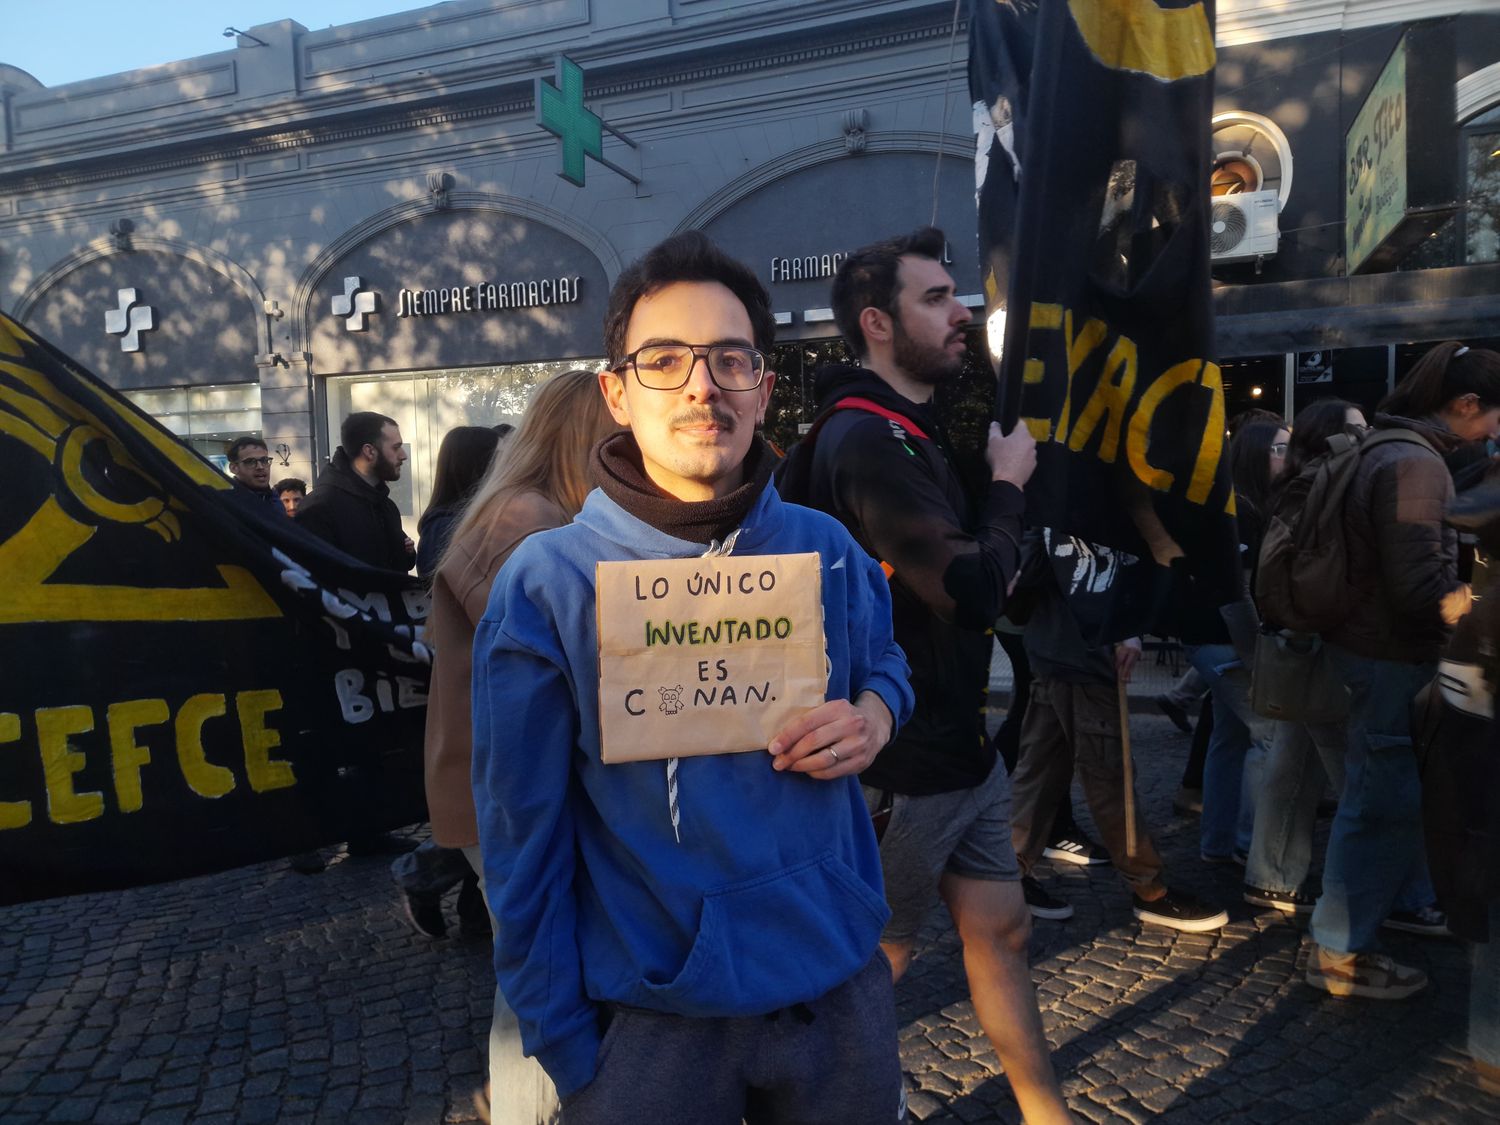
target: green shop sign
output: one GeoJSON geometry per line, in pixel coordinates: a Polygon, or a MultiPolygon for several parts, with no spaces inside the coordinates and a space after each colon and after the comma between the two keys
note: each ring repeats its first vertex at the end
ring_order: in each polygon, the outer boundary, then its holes
{"type": "Polygon", "coordinates": [[[1408,203],[1407,164],[1407,41],[1402,39],[1380,76],[1346,136],[1346,234],[1347,272],[1354,273],[1405,217],[1408,203]]]}

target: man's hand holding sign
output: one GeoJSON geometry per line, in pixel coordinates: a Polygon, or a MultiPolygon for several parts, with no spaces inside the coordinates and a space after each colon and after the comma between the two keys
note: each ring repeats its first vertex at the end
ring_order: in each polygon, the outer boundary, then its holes
{"type": "Polygon", "coordinates": [[[889,710],[877,694],[865,690],[854,703],[840,699],[828,701],[785,726],[768,746],[775,769],[806,773],[822,781],[862,772],[891,739],[893,720],[889,710]]]}

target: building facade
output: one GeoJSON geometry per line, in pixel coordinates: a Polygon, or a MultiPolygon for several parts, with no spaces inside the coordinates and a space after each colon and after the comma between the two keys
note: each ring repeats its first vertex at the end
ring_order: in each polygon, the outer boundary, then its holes
{"type": "MultiPolygon", "coordinates": [[[[411,529],[425,503],[439,440],[455,424],[515,420],[536,383],[571,366],[598,367],[604,298],[624,265],[674,230],[700,228],[755,267],[772,295],[780,336],[775,424],[783,437],[807,416],[811,367],[838,350],[826,293],[840,255],[866,241],[934,221],[950,234],[950,266],[968,303],[980,309],[965,31],[950,0],[462,0],[317,32],[287,21],[253,27],[224,52],[53,88],[0,65],[0,306],[97,373],[211,457],[233,436],[260,432],[278,459],[275,475],[311,477],[337,441],[338,420],[351,409],[377,409],[398,419],[414,456],[396,495],[411,529]],[[539,81],[556,90],[568,120],[583,100],[610,125],[580,184],[558,175],[572,146],[537,123],[539,81]],[[582,96],[558,70],[562,54],[583,68],[582,96]]],[[[1235,402],[1292,406],[1300,377],[1310,393],[1375,394],[1424,340],[1499,335],[1500,164],[1500,3],[1219,0],[1221,162],[1236,191],[1275,192],[1272,250],[1218,263],[1221,354],[1235,402]],[[1465,193],[1447,224],[1396,271],[1346,276],[1343,136],[1408,24],[1433,18],[1454,23],[1452,159],[1465,193]]]]}

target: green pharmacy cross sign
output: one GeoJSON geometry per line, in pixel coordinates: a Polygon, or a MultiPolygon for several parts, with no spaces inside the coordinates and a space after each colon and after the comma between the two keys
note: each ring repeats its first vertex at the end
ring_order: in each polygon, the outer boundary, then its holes
{"type": "Polygon", "coordinates": [[[635,143],[611,127],[585,105],[583,98],[584,82],[582,69],[565,55],[558,55],[556,62],[556,86],[540,76],[536,79],[535,92],[536,121],[544,129],[558,137],[562,143],[562,168],[558,175],[581,188],[585,182],[585,156],[591,157],[635,184],[641,183],[638,177],[603,156],[602,134],[606,130],[633,148],[635,143]]]}

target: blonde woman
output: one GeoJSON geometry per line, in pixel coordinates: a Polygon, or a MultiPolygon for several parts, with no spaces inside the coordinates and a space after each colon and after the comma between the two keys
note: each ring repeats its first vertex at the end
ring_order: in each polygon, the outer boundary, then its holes
{"type": "MultiPolygon", "coordinates": [[[[428,635],[436,654],[429,697],[425,741],[426,790],[434,842],[445,847],[462,848],[475,872],[482,873],[471,781],[471,653],[476,625],[484,612],[495,576],[517,546],[530,534],[570,523],[591,488],[588,469],[591,447],[618,428],[607,411],[595,373],[575,369],[555,377],[538,389],[516,431],[508,438],[454,530],[434,577],[428,635]]],[[[492,1121],[506,1125],[537,1125],[557,1120],[557,1095],[539,1064],[522,1056],[516,1021],[497,989],[490,1043],[492,1121]]]]}

